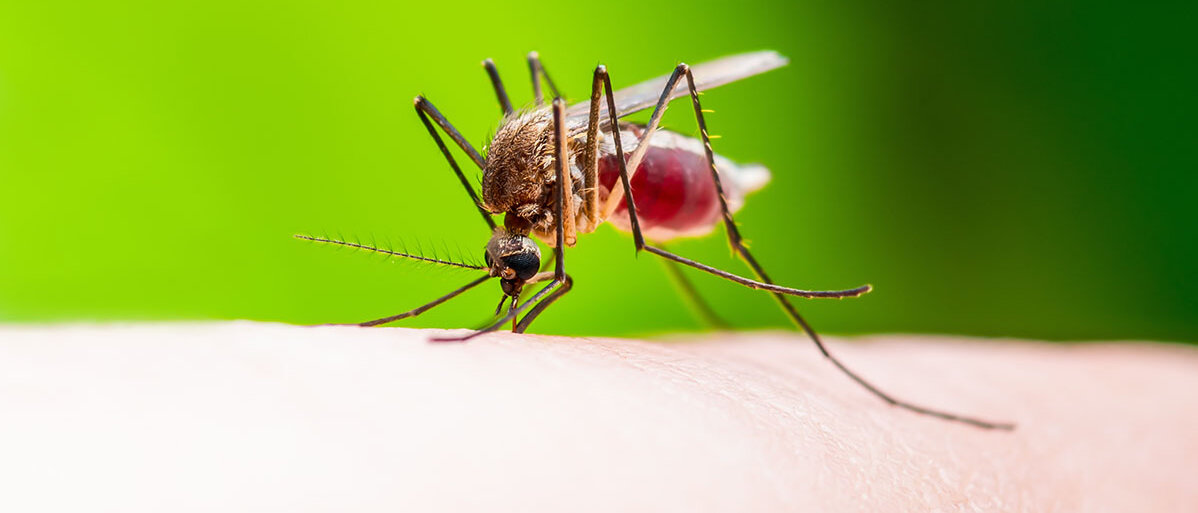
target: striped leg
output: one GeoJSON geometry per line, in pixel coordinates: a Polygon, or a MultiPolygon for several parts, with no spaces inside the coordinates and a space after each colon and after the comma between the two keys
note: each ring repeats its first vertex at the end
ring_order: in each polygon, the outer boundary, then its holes
{"type": "MultiPolygon", "coordinates": [[[[1014,429],[1014,424],[991,422],[927,408],[897,399],[879,389],[846,367],[827,350],[820,337],[800,315],[786,296],[843,298],[861,295],[872,290],[868,285],[844,291],[804,291],[775,285],[744,244],[727,203],[715,164],[709,137],[693,75],[686,64],[679,64],[669,79],[652,115],[648,130],[640,143],[629,164],[625,164],[619,136],[615,140],[623,189],[637,250],[644,250],[670,260],[702,270],[752,288],[770,291],[789,318],[811,338],[823,356],[849,377],[874,395],[891,405],[922,414],[988,429],[1014,429]],[[682,76],[686,78],[696,118],[701,134],[709,167],[719,198],[724,222],[730,243],[739,256],[751,267],[759,281],[747,279],[685,258],[657,247],[646,244],[637,221],[630,183],[628,167],[638,164],[644,148],[648,148],[648,140],[657,126],[677,83],[682,76]]],[[[614,127],[617,116],[609,78],[604,76],[609,118],[614,127]]]]}

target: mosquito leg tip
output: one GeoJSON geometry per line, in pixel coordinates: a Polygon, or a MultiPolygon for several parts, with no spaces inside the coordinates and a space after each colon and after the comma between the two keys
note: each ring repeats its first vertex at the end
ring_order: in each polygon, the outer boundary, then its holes
{"type": "Polygon", "coordinates": [[[539,59],[539,52],[535,51],[530,51],[528,54],[528,58],[531,59],[539,59]]]}
{"type": "Polygon", "coordinates": [[[429,343],[434,343],[457,342],[461,343],[466,342],[478,336],[488,333],[487,331],[475,331],[469,334],[461,336],[442,336],[429,338],[429,343]]]}
{"type": "Polygon", "coordinates": [[[961,422],[984,429],[1009,432],[1015,430],[1016,426],[1014,423],[1000,423],[981,421],[969,419],[962,419],[961,422]]]}

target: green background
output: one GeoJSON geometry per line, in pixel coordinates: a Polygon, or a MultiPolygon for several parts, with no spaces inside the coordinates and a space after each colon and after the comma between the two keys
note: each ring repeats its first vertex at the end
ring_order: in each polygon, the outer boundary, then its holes
{"type": "MultiPolygon", "coordinates": [[[[876,292],[853,301],[798,301],[817,329],[835,333],[928,332],[1072,339],[1161,339],[1198,341],[1198,214],[1193,17],[1176,9],[1065,3],[807,3],[742,1],[715,4],[446,2],[417,4],[348,2],[0,2],[0,321],[241,318],[306,323],[361,321],[406,310],[470,280],[473,275],[294,241],[296,231],[449,248],[478,261],[488,234],[412,110],[411,97],[424,93],[480,148],[497,125],[499,111],[479,61],[493,57],[518,104],[530,100],[524,54],[536,49],[570,99],[586,98],[592,67],[606,63],[617,88],[666,73],[680,60],[692,63],[747,50],[774,49],[793,59],[787,68],[711,91],[703,97],[717,152],[739,161],[765,163],[775,174],[770,186],[753,196],[738,218],[759,259],[780,283],[803,288],[844,288],[872,282],[876,292]]],[[[635,256],[630,237],[604,226],[566,254],[577,288],[533,326],[535,332],[583,335],[643,334],[703,329],[652,255],[635,256]]],[[[787,322],[767,295],[692,273],[699,287],[722,315],[741,328],[784,327],[787,322]]],[[[404,325],[471,328],[485,321],[501,293],[491,283],[404,325]]],[[[677,252],[745,274],[719,234],[672,245],[677,252]]],[[[687,135],[696,133],[687,109],[674,105],[666,124],[687,135]]]]}

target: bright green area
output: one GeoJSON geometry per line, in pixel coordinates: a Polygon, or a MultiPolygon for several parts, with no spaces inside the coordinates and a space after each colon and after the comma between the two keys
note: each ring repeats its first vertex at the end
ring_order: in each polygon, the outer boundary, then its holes
{"type": "MultiPolygon", "coordinates": [[[[759,258],[781,284],[807,288],[843,288],[871,282],[877,290],[863,299],[798,302],[816,327],[833,333],[932,332],[1059,338],[1198,340],[1198,171],[1192,17],[1181,12],[1103,5],[964,4],[735,2],[690,7],[685,3],[498,3],[216,2],[3,2],[0,6],[0,321],[242,318],[307,323],[358,321],[409,309],[473,278],[469,274],[294,241],[296,231],[459,249],[478,261],[488,233],[411,109],[411,97],[423,92],[480,147],[498,122],[498,108],[479,61],[493,57],[518,103],[530,100],[524,53],[537,49],[570,99],[586,98],[592,67],[607,64],[617,88],[668,72],[677,61],[695,62],[747,50],[776,49],[793,59],[787,68],[712,91],[704,96],[717,151],[736,160],[764,162],[776,177],[737,217],[759,258]]],[[[652,255],[634,256],[630,237],[603,226],[566,255],[578,287],[533,326],[540,333],[612,335],[703,329],[652,255]]],[[[740,328],[782,327],[787,322],[767,295],[691,272],[716,309],[740,328]]],[[[498,284],[490,284],[405,325],[472,328],[485,320],[499,298],[498,284]]],[[[746,274],[718,235],[672,245],[679,253],[746,274]]],[[[683,102],[668,115],[666,124],[685,134],[696,131],[683,102]]]]}

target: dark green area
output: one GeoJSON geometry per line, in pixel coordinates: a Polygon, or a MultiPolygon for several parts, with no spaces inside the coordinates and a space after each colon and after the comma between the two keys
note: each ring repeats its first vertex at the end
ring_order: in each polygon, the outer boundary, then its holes
{"type": "MultiPolygon", "coordinates": [[[[0,3],[0,321],[242,318],[307,323],[357,321],[406,310],[470,280],[472,275],[294,241],[291,233],[342,234],[369,241],[445,246],[479,260],[488,234],[412,110],[411,97],[423,92],[480,147],[496,127],[499,112],[479,60],[494,57],[516,101],[530,100],[524,54],[536,49],[571,99],[585,99],[593,66],[606,63],[618,87],[668,72],[677,61],[697,62],[744,50],[775,49],[793,59],[789,67],[705,94],[716,151],[736,160],[765,163],[775,181],[751,199],[738,218],[758,257],[782,284],[807,288],[841,288],[871,282],[877,290],[863,299],[798,303],[817,328],[833,333],[933,332],[1069,339],[1164,339],[1198,341],[1198,212],[1193,17],[1177,9],[1029,2],[891,4],[743,2],[694,7],[681,3],[530,4],[436,1],[417,7],[356,2],[216,2],[182,6],[172,2],[0,3]]],[[[652,255],[634,257],[630,237],[605,227],[581,240],[566,258],[578,288],[534,325],[534,332],[613,335],[701,329],[652,255]]],[[[721,315],[746,328],[786,326],[769,296],[691,273],[721,315]]],[[[500,296],[491,284],[405,325],[467,328],[482,323],[500,296]]],[[[678,252],[746,274],[719,235],[672,245],[678,252]]],[[[686,108],[673,108],[666,123],[683,134],[696,132],[686,108]]]]}

